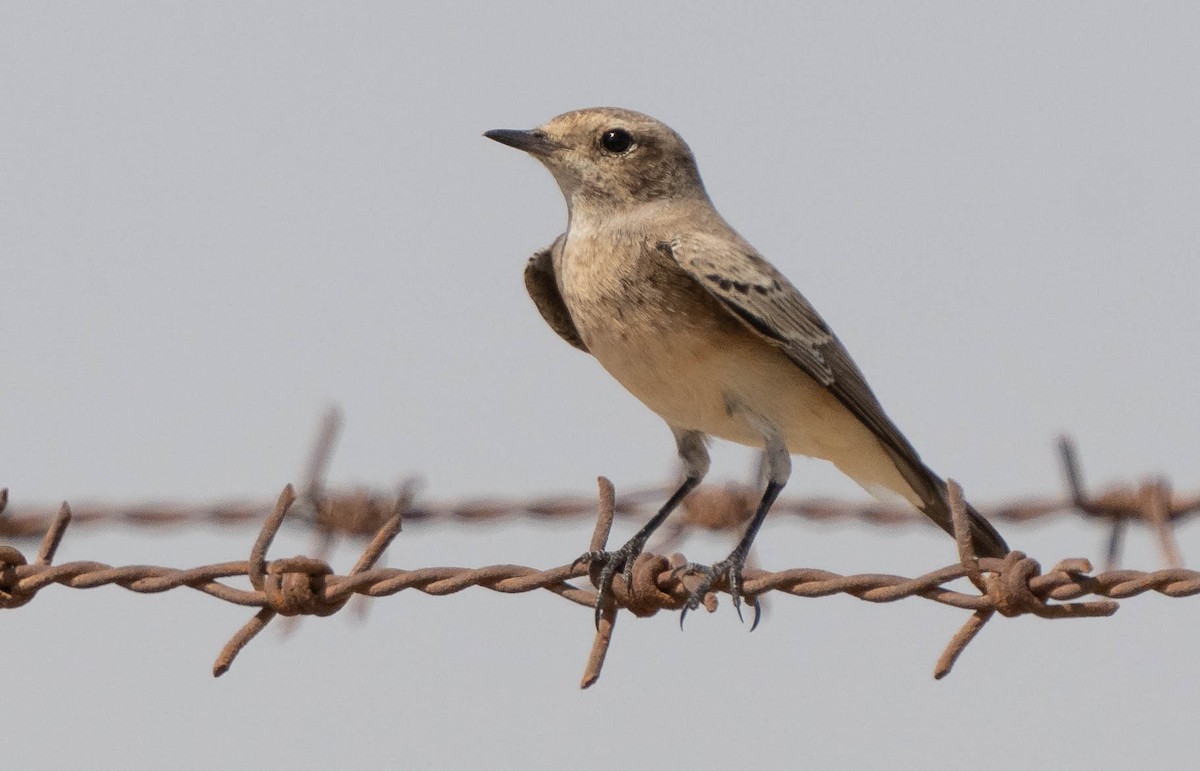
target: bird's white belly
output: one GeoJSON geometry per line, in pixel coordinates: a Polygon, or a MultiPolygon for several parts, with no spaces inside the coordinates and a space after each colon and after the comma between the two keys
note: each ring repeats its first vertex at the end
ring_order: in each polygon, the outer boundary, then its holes
{"type": "Polygon", "coordinates": [[[919,506],[917,498],[875,436],[839,400],[768,343],[748,335],[717,334],[710,328],[704,336],[688,330],[636,337],[599,335],[588,343],[592,353],[615,379],[673,427],[694,430],[749,446],[764,447],[763,423],[782,434],[790,453],[829,460],[873,494],[888,490],[919,506]]]}
{"type": "Polygon", "coordinates": [[[874,437],[828,392],[770,344],[742,335],[719,334],[710,329],[702,336],[692,330],[614,339],[600,337],[591,342],[592,353],[615,378],[648,407],[674,426],[694,430],[751,446],[764,446],[761,423],[772,425],[783,437],[792,453],[828,458],[835,450],[864,435],[874,442],[874,437]]]}

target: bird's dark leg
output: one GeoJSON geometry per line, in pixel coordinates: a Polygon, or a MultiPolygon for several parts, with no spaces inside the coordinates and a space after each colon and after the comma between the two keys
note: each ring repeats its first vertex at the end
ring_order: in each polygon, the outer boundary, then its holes
{"type": "MultiPolygon", "coordinates": [[[[709,567],[695,566],[704,574],[704,578],[690,595],[680,617],[681,626],[688,611],[698,608],[706,594],[721,577],[725,577],[728,590],[740,619],[742,618],[741,609],[742,570],[753,542],[770,509],[789,478],[791,469],[790,455],[782,439],[773,429],[765,435],[766,444],[765,461],[767,481],[765,490],[753,518],[736,546],[727,558],[709,567]]],[[[755,612],[751,632],[757,627],[761,614],[761,607],[756,598],[752,602],[755,612]]]]}
{"type": "Polygon", "coordinates": [[[634,562],[653,533],[679,505],[685,497],[699,485],[709,468],[709,458],[703,434],[696,431],[671,428],[675,436],[679,454],[685,465],[685,479],[655,515],[632,538],[616,551],[589,552],[581,556],[579,561],[602,562],[603,566],[597,584],[598,593],[594,617],[598,626],[603,608],[611,601],[611,589],[616,572],[622,571],[627,583],[631,580],[634,562]]]}

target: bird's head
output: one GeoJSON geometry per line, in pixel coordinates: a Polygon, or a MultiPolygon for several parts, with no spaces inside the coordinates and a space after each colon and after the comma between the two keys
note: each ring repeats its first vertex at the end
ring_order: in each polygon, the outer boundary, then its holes
{"type": "Polygon", "coordinates": [[[691,150],[680,136],[666,125],[644,114],[617,108],[591,108],[565,113],[532,130],[494,130],[484,133],[486,137],[527,152],[541,162],[554,176],[572,209],[582,204],[592,208],[618,208],[666,199],[704,197],[705,193],[691,150]]]}

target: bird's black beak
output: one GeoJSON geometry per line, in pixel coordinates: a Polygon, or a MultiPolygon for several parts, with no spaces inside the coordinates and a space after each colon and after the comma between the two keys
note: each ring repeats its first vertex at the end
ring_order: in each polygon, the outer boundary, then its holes
{"type": "Polygon", "coordinates": [[[558,147],[557,143],[553,142],[541,130],[522,130],[498,129],[485,132],[483,136],[498,142],[526,152],[536,156],[548,156],[558,147]]]}

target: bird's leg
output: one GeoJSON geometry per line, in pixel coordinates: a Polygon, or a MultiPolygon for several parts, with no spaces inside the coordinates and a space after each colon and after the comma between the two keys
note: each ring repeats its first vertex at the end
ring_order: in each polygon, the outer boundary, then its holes
{"type": "Polygon", "coordinates": [[[581,558],[591,562],[598,561],[603,563],[597,585],[598,593],[595,610],[597,624],[603,609],[611,599],[611,590],[613,581],[618,571],[622,571],[627,584],[631,581],[634,563],[652,534],[679,504],[700,482],[700,478],[688,476],[653,518],[649,521],[628,541],[621,547],[614,551],[589,552],[581,558]]]}
{"type": "MultiPolygon", "coordinates": [[[[723,560],[711,566],[691,566],[704,574],[704,578],[690,595],[680,617],[681,626],[688,611],[698,608],[706,593],[724,576],[735,610],[742,619],[741,608],[742,571],[752,544],[771,507],[788,480],[791,469],[790,455],[782,439],[773,429],[765,435],[766,444],[765,461],[767,481],[765,490],[753,518],[733,551],[723,560]]],[[[751,632],[757,627],[761,616],[761,608],[756,598],[752,602],[755,612],[751,632]]]]}
{"type": "Polygon", "coordinates": [[[611,600],[611,589],[616,573],[622,571],[627,584],[631,581],[634,562],[653,533],[679,505],[685,497],[699,485],[709,468],[709,458],[703,434],[696,431],[671,428],[675,436],[679,454],[685,465],[685,479],[655,515],[632,538],[616,551],[587,552],[576,561],[603,562],[597,585],[598,593],[595,610],[595,618],[598,626],[603,609],[611,600]]]}

